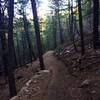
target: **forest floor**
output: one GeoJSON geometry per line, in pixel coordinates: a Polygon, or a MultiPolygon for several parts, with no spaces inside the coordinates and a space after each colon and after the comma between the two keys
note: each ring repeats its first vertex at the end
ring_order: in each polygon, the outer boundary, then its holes
{"type": "MultiPolygon", "coordinates": [[[[55,53],[52,51],[46,52],[48,53],[44,54],[44,58],[46,69],[48,69],[50,73],[49,75],[44,74],[40,77],[38,79],[34,78],[36,79],[33,78],[33,81],[30,86],[26,92],[21,93],[21,90],[18,94],[18,96],[11,100],[100,100],[100,50],[94,51],[91,49],[87,49],[86,54],[82,57],[81,58],[80,51],[76,53],[75,52],[71,47],[67,48],[61,47],[56,50],[55,53]],[[35,89],[36,91],[33,90],[35,89]]],[[[33,77],[34,77],[34,72],[36,76],[39,66],[38,61],[34,61],[32,67],[29,65],[31,67],[25,67],[20,69],[15,72],[17,89],[19,91],[25,84],[25,83],[33,77]]],[[[6,87],[2,86],[0,88],[0,100],[9,100],[7,84],[6,87]]]]}

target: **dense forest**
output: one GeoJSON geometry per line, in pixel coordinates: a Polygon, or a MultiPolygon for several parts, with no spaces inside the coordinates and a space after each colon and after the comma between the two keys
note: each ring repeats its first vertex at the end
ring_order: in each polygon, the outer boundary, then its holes
{"type": "MultiPolygon", "coordinates": [[[[0,100],[8,100],[8,98],[16,96],[26,82],[23,80],[18,83],[18,80],[22,79],[24,76],[18,74],[16,79],[16,71],[20,72],[21,74],[27,72],[27,77],[29,73],[28,68],[33,68],[31,70],[33,74],[32,76],[28,77],[27,81],[36,74],[41,71],[50,70],[50,73],[53,73],[52,68],[48,68],[48,61],[53,68],[53,63],[48,60],[49,59],[53,59],[55,63],[55,57],[58,61],[63,63],[66,68],[57,70],[59,74],[54,74],[57,78],[64,76],[59,81],[63,82],[65,75],[62,74],[68,72],[62,72],[61,70],[65,71],[67,67],[69,75],[74,76],[69,78],[72,80],[70,84],[74,84],[73,81],[73,77],[82,77],[79,79],[84,82],[82,83],[80,88],[86,86],[93,84],[87,78],[86,81],[83,77],[88,77],[87,74],[91,70],[95,71],[96,68],[100,72],[100,67],[96,67],[94,66],[100,65],[100,28],[100,0],[47,0],[48,6],[46,9],[44,5],[45,14],[40,8],[43,3],[43,0],[0,0],[0,100]],[[47,56],[47,59],[45,56],[49,51],[53,51],[54,59],[47,56]],[[22,86],[18,86],[22,82],[22,86]],[[6,90],[6,92],[2,92],[2,90],[6,90]],[[27,68],[25,71],[24,72],[24,68],[27,68]],[[7,93],[8,95],[4,97],[7,93]],[[84,72],[85,74],[81,74],[84,72]],[[78,75],[75,74],[78,73],[78,75]],[[36,61],[36,66],[35,64],[36,61]]],[[[57,94],[50,96],[52,98],[46,99],[36,99],[32,98],[20,99],[13,99],[16,100],[68,100],[82,100],[100,100],[100,96],[96,94],[93,99],[87,91],[84,91],[88,94],[88,98],[85,98],[85,96],[81,97],[81,99],[77,97],[76,98],[68,96],[64,98],[66,94],[60,95],[59,99],[51,99],[57,94]]],[[[100,76],[96,76],[92,73],[89,73],[89,75],[95,77],[100,83],[100,76]]],[[[61,84],[56,83],[59,89],[60,85],[61,84]]],[[[70,81],[65,78],[67,83],[70,81]]],[[[100,89],[100,84],[97,88],[100,89]]],[[[60,88],[61,92],[64,89],[60,88]]],[[[78,78],[74,80],[79,81],[78,78]]],[[[51,81],[52,79],[55,77],[51,77],[51,81]]],[[[63,85],[66,83],[60,83],[63,85]]],[[[43,83],[40,80],[41,84],[43,83]]],[[[100,94],[100,91],[97,93],[100,94]]],[[[56,67],[60,65],[58,64],[56,67]]],[[[59,95],[59,93],[55,92],[59,95]]],[[[90,90],[93,92],[95,91],[90,90]]],[[[37,96],[38,97],[39,93],[37,96]]]]}

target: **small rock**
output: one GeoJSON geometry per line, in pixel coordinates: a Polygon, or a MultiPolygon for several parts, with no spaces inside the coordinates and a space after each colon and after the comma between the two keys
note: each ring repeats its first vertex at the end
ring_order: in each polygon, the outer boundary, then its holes
{"type": "Polygon", "coordinates": [[[80,88],[85,88],[90,85],[90,80],[84,80],[81,84],[80,88]]]}
{"type": "Polygon", "coordinates": [[[28,87],[23,87],[20,92],[21,93],[28,92],[30,91],[26,88],[28,87]]]}
{"type": "Polygon", "coordinates": [[[29,80],[26,84],[26,86],[29,86],[32,81],[33,80],[29,80]]]}
{"type": "Polygon", "coordinates": [[[10,99],[11,100],[17,100],[17,96],[15,96],[10,99]]]}
{"type": "Polygon", "coordinates": [[[34,83],[37,83],[36,79],[35,81],[34,79],[34,83]]]}
{"type": "Polygon", "coordinates": [[[66,53],[70,53],[71,52],[67,50],[66,53]]]}
{"type": "Polygon", "coordinates": [[[42,75],[37,74],[39,75],[35,75],[32,79],[33,81],[33,79],[37,79],[42,75]]]}
{"type": "Polygon", "coordinates": [[[95,94],[97,92],[94,90],[90,92],[93,94],[95,94]]]}
{"type": "Polygon", "coordinates": [[[38,73],[38,74],[49,73],[51,71],[47,70],[43,70],[39,72],[38,73]]]}
{"type": "Polygon", "coordinates": [[[61,51],[59,55],[62,55],[61,51]]]}

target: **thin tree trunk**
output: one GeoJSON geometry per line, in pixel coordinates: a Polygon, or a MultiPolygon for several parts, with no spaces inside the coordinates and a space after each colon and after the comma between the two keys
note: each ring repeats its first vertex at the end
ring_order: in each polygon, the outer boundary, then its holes
{"type": "Polygon", "coordinates": [[[35,30],[37,43],[38,51],[39,55],[40,67],[43,71],[45,68],[43,59],[42,55],[43,55],[42,47],[40,35],[40,31],[38,19],[37,12],[36,4],[35,0],[31,0],[32,10],[34,19],[33,17],[33,19],[35,30]]]}
{"type": "Polygon", "coordinates": [[[56,22],[56,18],[55,17],[57,16],[52,16],[52,23],[54,27],[53,26],[53,31],[54,43],[54,50],[57,46],[57,42],[56,37],[57,30],[56,27],[57,23],[56,22]]]}

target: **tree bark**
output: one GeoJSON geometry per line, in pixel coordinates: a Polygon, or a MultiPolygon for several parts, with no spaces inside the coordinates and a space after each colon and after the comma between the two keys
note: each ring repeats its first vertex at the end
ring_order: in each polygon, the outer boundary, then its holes
{"type": "Polygon", "coordinates": [[[79,24],[80,30],[81,42],[81,55],[84,55],[85,51],[84,42],[83,29],[82,16],[81,4],[81,0],[78,0],[78,6],[79,18],[79,24]]]}
{"type": "Polygon", "coordinates": [[[2,58],[4,69],[5,73],[4,71],[6,77],[8,75],[7,66],[8,66],[7,61],[7,49],[6,38],[3,28],[4,30],[4,11],[2,11],[1,7],[2,9],[1,0],[0,1],[0,37],[1,41],[2,53],[2,58]]]}
{"type": "Polygon", "coordinates": [[[31,0],[31,3],[33,15],[33,19],[35,30],[37,43],[38,52],[39,56],[40,66],[41,70],[44,70],[45,68],[43,59],[42,55],[43,55],[42,47],[40,35],[40,31],[38,19],[37,12],[36,4],[35,0],[31,0]]]}
{"type": "Polygon", "coordinates": [[[53,17],[52,15],[52,23],[54,27],[53,28],[53,32],[54,44],[54,50],[57,46],[57,42],[56,37],[57,30],[56,28],[57,22],[56,24],[56,20],[55,16],[56,18],[55,14],[53,17]]]}
{"type": "Polygon", "coordinates": [[[99,43],[99,32],[98,28],[99,24],[99,0],[93,0],[93,46],[95,50],[97,46],[98,45],[100,45],[100,44],[97,43],[99,43]]]}
{"type": "Polygon", "coordinates": [[[15,66],[16,68],[15,59],[14,48],[13,33],[13,24],[14,10],[14,0],[8,0],[8,18],[9,16],[8,23],[8,54],[7,52],[8,56],[8,79],[9,85],[10,97],[12,97],[16,95],[17,94],[16,89],[15,83],[14,70],[15,66]]]}
{"type": "Polygon", "coordinates": [[[71,26],[70,29],[70,33],[72,36],[72,40],[74,47],[74,48],[77,53],[77,48],[75,43],[75,39],[73,26],[74,25],[73,16],[73,0],[71,0],[71,8],[70,6],[71,12],[71,24],[70,22],[71,26]]]}

